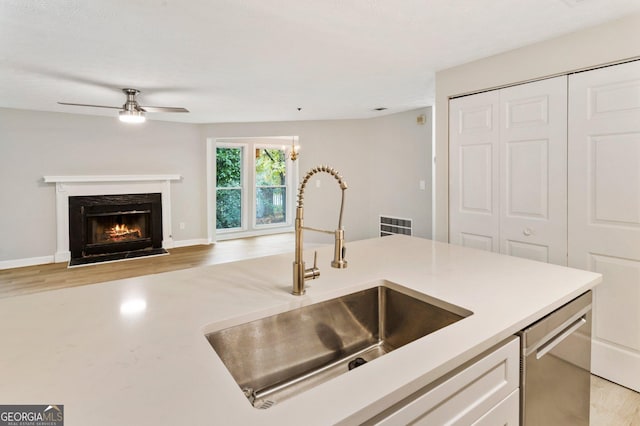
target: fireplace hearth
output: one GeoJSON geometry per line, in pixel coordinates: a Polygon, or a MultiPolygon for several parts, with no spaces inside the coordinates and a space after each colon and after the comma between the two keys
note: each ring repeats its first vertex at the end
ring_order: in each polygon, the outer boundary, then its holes
{"type": "Polygon", "coordinates": [[[160,193],[141,194],[101,195],[91,196],[69,196],[69,245],[71,257],[69,265],[73,266],[168,253],[162,247],[162,206],[160,193]]]}

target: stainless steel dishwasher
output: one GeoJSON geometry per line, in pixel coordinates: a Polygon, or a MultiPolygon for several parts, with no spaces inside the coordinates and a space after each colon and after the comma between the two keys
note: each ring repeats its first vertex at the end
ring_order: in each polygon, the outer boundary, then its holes
{"type": "Polygon", "coordinates": [[[591,325],[592,293],[589,291],[563,306],[535,323],[521,332],[521,426],[589,425],[590,395],[591,325]]]}

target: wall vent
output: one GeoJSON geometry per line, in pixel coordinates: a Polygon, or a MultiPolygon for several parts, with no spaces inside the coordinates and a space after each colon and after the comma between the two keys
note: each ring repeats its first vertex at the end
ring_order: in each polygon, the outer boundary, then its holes
{"type": "Polygon", "coordinates": [[[386,216],[380,216],[379,228],[381,237],[385,236],[398,234],[403,235],[412,235],[412,219],[401,218],[386,216]]]}

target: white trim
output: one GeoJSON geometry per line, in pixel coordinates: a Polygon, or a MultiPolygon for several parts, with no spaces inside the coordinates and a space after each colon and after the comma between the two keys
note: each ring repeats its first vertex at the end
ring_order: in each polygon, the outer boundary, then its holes
{"type": "Polygon", "coordinates": [[[161,193],[162,211],[163,248],[167,249],[174,247],[172,236],[170,181],[182,179],[180,175],[115,175],[111,176],[95,175],[87,176],[45,176],[44,180],[51,183],[56,182],[56,218],[57,226],[56,237],[57,241],[54,262],[64,262],[70,260],[69,241],[69,196],[76,196],[157,193],[161,193]]]}
{"type": "Polygon", "coordinates": [[[123,182],[130,181],[128,182],[153,181],[162,181],[181,180],[182,176],[178,174],[169,174],[165,175],[81,175],[59,176],[44,176],[44,183],[56,183],[60,182],[64,183],[79,182],[123,182]]]}
{"type": "Polygon", "coordinates": [[[219,142],[216,138],[209,153],[212,157],[208,157],[207,166],[208,176],[211,174],[207,181],[209,195],[208,204],[209,208],[208,215],[212,217],[208,224],[208,236],[211,243],[217,241],[217,235],[229,232],[244,232],[248,229],[249,207],[246,200],[249,188],[248,185],[248,159],[251,154],[249,148],[251,144],[243,143],[237,143],[219,142]],[[217,185],[217,172],[216,168],[217,154],[217,148],[241,149],[241,181],[239,187],[225,187],[221,189],[239,189],[241,192],[241,226],[236,228],[222,229],[220,230],[216,229],[217,185]]]}
{"type": "Polygon", "coordinates": [[[299,136],[281,136],[277,137],[241,137],[207,138],[207,221],[207,231],[209,243],[225,240],[264,235],[268,235],[293,231],[293,217],[295,209],[296,189],[296,183],[298,179],[298,162],[290,160],[290,154],[291,148],[289,144],[293,140],[296,146],[299,142],[299,136]],[[255,215],[255,199],[256,195],[255,180],[255,159],[253,153],[255,148],[266,147],[283,148],[285,153],[287,168],[287,198],[286,215],[287,219],[285,223],[257,225],[255,215]],[[243,147],[242,206],[242,227],[232,229],[220,230],[216,229],[216,184],[215,175],[216,150],[217,146],[233,148],[243,147]],[[252,159],[249,161],[250,154],[252,159]]]}
{"type": "Polygon", "coordinates": [[[18,268],[22,267],[54,263],[54,256],[50,255],[49,256],[45,256],[28,258],[8,260],[0,261],[0,270],[7,269],[18,268]]]}
{"type": "MultiPolygon", "coordinates": [[[[250,202],[252,207],[251,212],[251,227],[247,231],[267,230],[273,228],[291,228],[293,225],[292,212],[293,212],[294,198],[290,195],[296,191],[293,170],[297,164],[290,159],[290,148],[286,145],[277,145],[273,143],[265,143],[261,142],[252,144],[252,151],[259,149],[278,149],[283,151],[285,159],[285,171],[286,181],[285,185],[279,186],[272,186],[272,188],[280,187],[285,188],[286,194],[286,204],[284,207],[285,217],[286,221],[281,223],[267,224],[257,224],[257,198],[258,186],[256,182],[256,168],[257,158],[252,154],[252,159],[250,172],[251,180],[250,202]]],[[[298,136],[294,136],[294,140],[298,140],[298,136]]]]}
{"type": "Polygon", "coordinates": [[[212,138],[207,138],[206,155],[206,169],[207,201],[207,235],[208,243],[214,243],[216,240],[216,173],[216,141],[212,138]]]}
{"type": "MultiPolygon", "coordinates": [[[[46,256],[28,258],[16,259],[0,261],[0,270],[18,268],[20,267],[33,266],[54,263],[60,263],[55,261],[55,257],[52,255],[46,256]]],[[[210,245],[209,241],[205,238],[200,239],[180,240],[173,242],[173,248],[201,245],[210,245]]],[[[143,257],[129,259],[129,260],[140,259],[145,257],[143,257]]],[[[66,259],[59,262],[66,262],[70,259],[66,259]]]]}
{"type": "Polygon", "coordinates": [[[207,238],[202,238],[198,239],[180,240],[174,241],[173,247],[175,248],[192,246],[201,245],[209,245],[211,244],[207,238]]]}
{"type": "Polygon", "coordinates": [[[217,233],[217,241],[221,241],[239,239],[244,238],[261,236],[266,235],[272,235],[277,234],[290,233],[294,232],[294,227],[290,226],[288,227],[280,227],[276,228],[234,232],[222,233],[217,233]]]}

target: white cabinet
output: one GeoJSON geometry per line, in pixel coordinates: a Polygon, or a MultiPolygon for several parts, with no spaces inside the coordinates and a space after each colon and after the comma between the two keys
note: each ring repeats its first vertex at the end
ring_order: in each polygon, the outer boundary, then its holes
{"type": "Polygon", "coordinates": [[[450,241],[453,243],[566,266],[567,241],[566,236],[566,162],[567,130],[566,107],[567,103],[566,76],[564,76],[450,100],[450,241]]]}
{"type": "Polygon", "coordinates": [[[365,423],[365,425],[472,425],[518,425],[519,417],[519,338],[515,336],[483,354],[441,379],[421,390],[365,423]]]}
{"type": "Polygon", "coordinates": [[[520,422],[519,414],[520,410],[520,397],[519,390],[517,389],[501,402],[494,407],[479,419],[472,424],[472,426],[494,426],[498,425],[507,426],[518,426],[520,422]]]}

